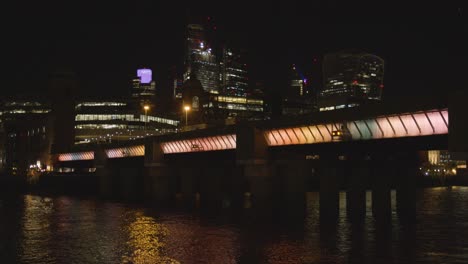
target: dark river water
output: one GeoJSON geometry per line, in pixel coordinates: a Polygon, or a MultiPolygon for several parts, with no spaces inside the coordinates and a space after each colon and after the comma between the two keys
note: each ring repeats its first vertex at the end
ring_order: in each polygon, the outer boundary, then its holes
{"type": "Polygon", "coordinates": [[[337,223],[319,223],[318,193],[307,193],[307,208],[305,217],[291,221],[279,212],[267,219],[256,217],[252,210],[207,212],[198,209],[158,210],[141,205],[104,201],[90,198],[54,197],[27,195],[5,198],[0,198],[0,263],[215,263],[468,263],[468,188],[464,187],[422,189],[418,194],[416,221],[412,223],[401,222],[395,210],[395,193],[392,192],[392,218],[389,226],[377,228],[371,214],[370,192],[368,193],[367,214],[364,225],[353,224],[346,218],[344,193],[340,194],[340,216],[337,223]]]}

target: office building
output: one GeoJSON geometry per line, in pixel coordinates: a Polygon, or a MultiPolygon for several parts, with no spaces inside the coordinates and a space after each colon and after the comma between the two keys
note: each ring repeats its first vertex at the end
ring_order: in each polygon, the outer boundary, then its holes
{"type": "Polygon", "coordinates": [[[312,97],[307,90],[307,79],[304,75],[298,68],[295,64],[291,65],[289,80],[289,87],[283,92],[282,109],[282,115],[298,115],[310,113],[313,109],[312,104],[312,97]]]}
{"type": "Polygon", "coordinates": [[[384,70],[384,61],[379,57],[372,54],[354,51],[346,51],[325,55],[323,63],[323,87],[318,95],[318,106],[320,111],[332,110],[357,106],[363,104],[381,101],[382,97],[384,70]]]}
{"type": "Polygon", "coordinates": [[[198,24],[189,24],[187,27],[185,65],[184,81],[188,80],[193,74],[201,83],[204,90],[210,93],[219,94],[219,65],[216,59],[216,57],[211,47],[210,48],[206,39],[203,26],[198,24]]]}
{"type": "Polygon", "coordinates": [[[241,96],[214,95],[212,95],[210,99],[210,107],[213,108],[213,106],[218,109],[225,113],[225,118],[250,119],[262,119],[264,116],[264,103],[263,99],[251,97],[241,96]]]}
{"type": "Polygon", "coordinates": [[[182,93],[183,79],[178,78],[174,78],[173,81],[173,98],[178,99],[182,99],[182,93]]]}
{"type": "Polygon", "coordinates": [[[47,155],[50,151],[51,145],[53,141],[51,136],[53,129],[50,116],[51,108],[50,104],[37,98],[10,98],[0,102],[0,172],[6,172],[16,174],[20,172],[24,174],[29,167],[37,164],[41,164],[41,168],[48,163],[47,155]]]}
{"type": "Polygon", "coordinates": [[[101,141],[110,142],[108,141],[130,140],[151,135],[158,135],[176,132],[179,122],[176,118],[171,118],[159,115],[155,115],[150,107],[146,110],[138,104],[134,104],[126,100],[86,100],[77,103],[75,109],[75,143],[99,142],[101,141]]]}
{"type": "Polygon", "coordinates": [[[132,97],[138,101],[148,104],[152,104],[154,102],[156,91],[156,86],[155,82],[152,78],[152,70],[144,68],[137,70],[137,77],[132,80],[132,97]]]}
{"type": "Polygon", "coordinates": [[[222,53],[223,55],[222,62],[220,62],[221,74],[222,91],[224,95],[228,96],[232,96],[245,97],[248,92],[248,87],[247,64],[242,60],[244,59],[240,51],[233,51],[232,49],[224,48],[222,53]]]}

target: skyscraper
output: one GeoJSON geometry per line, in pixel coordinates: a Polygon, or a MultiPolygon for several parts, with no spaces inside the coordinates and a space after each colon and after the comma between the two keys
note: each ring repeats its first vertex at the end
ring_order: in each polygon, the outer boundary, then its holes
{"type": "Polygon", "coordinates": [[[300,97],[304,95],[305,93],[304,88],[306,80],[303,76],[299,76],[301,75],[295,65],[292,66],[291,77],[291,84],[287,94],[287,96],[292,97],[300,97]]]}
{"type": "Polygon", "coordinates": [[[137,77],[132,80],[132,97],[138,99],[136,100],[152,102],[154,100],[155,94],[155,83],[152,79],[152,71],[153,70],[144,68],[145,69],[138,69],[137,72],[137,77]]]}
{"type": "Polygon", "coordinates": [[[332,110],[337,109],[356,106],[365,103],[376,101],[380,101],[382,96],[384,69],[384,61],[379,56],[361,52],[352,51],[350,52],[341,52],[329,54],[325,56],[323,64],[324,84],[323,89],[319,92],[318,101],[318,106],[320,111],[332,110]]]}
{"type": "Polygon", "coordinates": [[[205,37],[205,34],[203,26],[198,24],[188,24],[187,29],[186,47],[185,66],[184,81],[188,80],[192,74],[200,81],[204,90],[211,93],[219,93],[219,65],[214,54],[205,37]]]}
{"type": "Polygon", "coordinates": [[[225,95],[236,96],[246,96],[248,88],[248,81],[246,65],[242,60],[244,59],[240,51],[236,52],[227,48],[223,48],[223,59],[220,63],[221,73],[221,78],[223,91],[222,91],[225,95]]]}
{"type": "Polygon", "coordinates": [[[291,67],[289,78],[290,79],[289,86],[283,93],[282,114],[287,115],[294,115],[310,113],[312,110],[311,96],[306,93],[306,88],[307,80],[301,71],[300,72],[294,63],[291,67]]]}

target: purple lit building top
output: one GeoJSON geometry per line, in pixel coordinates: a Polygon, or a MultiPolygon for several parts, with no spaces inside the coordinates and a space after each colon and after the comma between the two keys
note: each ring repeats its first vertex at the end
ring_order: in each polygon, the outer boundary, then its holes
{"type": "Polygon", "coordinates": [[[137,76],[140,77],[140,83],[142,83],[146,84],[151,82],[152,80],[152,70],[150,69],[138,69],[137,72],[137,76]]]}

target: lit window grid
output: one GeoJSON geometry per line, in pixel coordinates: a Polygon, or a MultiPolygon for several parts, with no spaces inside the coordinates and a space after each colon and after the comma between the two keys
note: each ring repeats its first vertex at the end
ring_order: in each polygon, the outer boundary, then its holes
{"type": "Polygon", "coordinates": [[[59,154],[58,156],[58,160],[62,162],[67,161],[87,160],[93,160],[94,158],[94,153],[93,151],[90,151],[86,152],[68,153],[59,154]]]}
{"type": "Polygon", "coordinates": [[[176,126],[178,125],[179,121],[153,116],[148,115],[146,119],[146,115],[140,115],[136,117],[132,114],[79,114],[75,116],[75,121],[101,121],[114,120],[135,121],[139,121],[143,122],[147,120],[148,120],[148,122],[152,121],[154,122],[163,123],[176,126]]]}
{"type": "Polygon", "coordinates": [[[123,124],[82,124],[78,125],[75,125],[75,129],[127,129],[128,126],[123,124]]]}
{"type": "Polygon", "coordinates": [[[76,106],[76,108],[87,107],[94,107],[111,106],[125,106],[128,104],[121,102],[81,102],[83,103],[78,103],[76,106]]]}
{"type": "Polygon", "coordinates": [[[230,134],[228,135],[222,135],[218,136],[197,138],[184,140],[180,140],[161,143],[164,154],[182,153],[193,152],[199,152],[212,151],[223,150],[236,149],[236,134],[230,134]]]}
{"type": "MultiPolygon", "coordinates": [[[[436,110],[395,115],[383,116],[372,119],[350,121],[345,123],[351,135],[351,140],[363,140],[391,138],[438,135],[448,133],[448,109],[436,110]]],[[[332,131],[337,130],[341,127],[341,123],[330,123],[323,124],[275,129],[264,131],[264,135],[269,146],[276,146],[302,144],[308,144],[332,142],[332,131]]]]}

